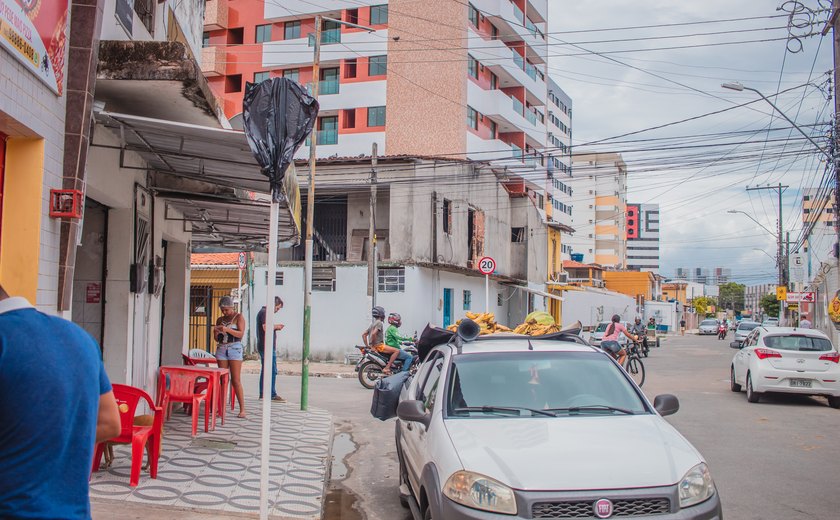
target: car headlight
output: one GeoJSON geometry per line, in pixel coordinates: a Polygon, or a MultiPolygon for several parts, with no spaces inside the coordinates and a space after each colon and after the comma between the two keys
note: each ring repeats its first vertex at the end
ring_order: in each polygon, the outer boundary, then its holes
{"type": "Polygon", "coordinates": [[[707,500],[713,496],[715,492],[715,487],[709,469],[705,463],[700,463],[687,472],[679,484],[679,488],[680,508],[686,508],[698,504],[707,500]]]}
{"type": "Polygon", "coordinates": [[[517,511],[516,501],[512,489],[493,479],[480,474],[462,470],[451,475],[443,488],[443,494],[453,501],[467,507],[497,513],[515,515],[517,511]]]}

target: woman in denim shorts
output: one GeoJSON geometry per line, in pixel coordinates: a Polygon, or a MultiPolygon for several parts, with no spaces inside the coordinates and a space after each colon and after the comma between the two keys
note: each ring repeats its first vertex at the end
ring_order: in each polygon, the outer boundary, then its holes
{"type": "Polygon", "coordinates": [[[235,311],[232,298],[228,296],[223,296],[220,301],[220,307],[222,314],[217,320],[214,329],[215,338],[217,342],[216,357],[220,368],[229,368],[233,387],[240,406],[239,418],[246,418],[243,386],[241,382],[241,369],[243,361],[243,347],[241,340],[244,335],[246,324],[244,317],[235,311]]]}

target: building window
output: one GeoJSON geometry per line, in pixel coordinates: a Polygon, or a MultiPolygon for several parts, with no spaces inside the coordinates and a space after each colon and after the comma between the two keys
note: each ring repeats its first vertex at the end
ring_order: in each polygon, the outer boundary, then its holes
{"type": "Polygon", "coordinates": [[[355,118],[355,109],[344,109],[343,112],[343,128],[347,129],[351,129],[356,127],[355,118]]]}
{"type": "Polygon", "coordinates": [[[272,24],[267,24],[265,25],[260,25],[256,26],[255,43],[259,43],[270,42],[271,40],[272,24]]]}
{"type": "Polygon", "coordinates": [[[470,106],[467,106],[467,123],[469,127],[475,130],[479,129],[478,128],[478,112],[470,106]]]}
{"type": "Polygon", "coordinates": [[[463,310],[471,310],[471,291],[469,290],[464,290],[463,293],[463,310]]]}
{"type": "Polygon", "coordinates": [[[469,20],[475,28],[479,28],[479,12],[477,8],[475,8],[472,4],[468,4],[468,12],[469,20]]]}
{"type": "Polygon", "coordinates": [[[503,305],[503,298],[501,293],[497,293],[497,306],[500,307],[503,305]]]}
{"type": "Polygon", "coordinates": [[[387,69],[387,55],[382,55],[380,56],[371,56],[369,59],[369,67],[368,76],[379,76],[386,75],[387,69]]]}
{"type": "Polygon", "coordinates": [[[525,241],[525,227],[511,227],[511,241],[515,243],[520,243],[525,241]]]}
{"type": "Polygon", "coordinates": [[[203,34],[202,41],[202,46],[205,47],[209,47],[210,45],[210,36],[208,32],[204,32],[203,34]]]}
{"type": "Polygon", "coordinates": [[[312,290],[315,291],[334,292],[336,289],[336,276],[335,267],[315,267],[312,271],[312,290]]]}
{"type": "Polygon", "coordinates": [[[378,291],[384,293],[405,292],[405,269],[401,267],[399,268],[380,268],[378,271],[378,291]]]}
{"type": "Polygon", "coordinates": [[[468,54],[468,71],[469,75],[473,78],[478,79],[479,73],[479,63],[473,56],[468,54]]]}
{"type": "Polygon", "coordinates": [[[357,77],[357,59],[349,59],[345,61],[344,78],[348,79],[357,77]]]}
{"type": "Polygon", "coordinates": [[[378,107],[370,107],[367,109],[368,117],[368,127],[376,127],[385,126],[386,116],[386,106],[380,106],[378,107]]]}
{"type": "Polygon", "coordinates": [[[499,31],[497,27],[491,23],[490,25],[491,27],[491,39],[496,40],[499,38],[499,31]]]}
{"type": "MultiPolygon", "coordinates": [[[[275,285],[276,285],[280,286],[284,284],[284,273],[282,272],[276,272],[275,277],[275,285]]],[[[268,282],[268,271],[266,271],[265,274],[265,283],[267,286],[268,282]]]]}
{"type": "Polygon", "coordinates": [[[491,90],[495,90],[498,89],[498,76],[490,71],[490,86],[491,90]]]}
{"type": "Polygon", "coordinates": [[[358,15],[359,11],[356,7],[356,9],[348,9],[346,12],[346,21],[350,23],[357,24],[359,23],[359,20],[358,15]]]}
{"type": "Polygon", "coordinates": [[[268,79],[269,79],[270,73],[266,71],[264,72],[258,72],[254,73],[254,83],[260,83],[268,79]]]}
{"type": "Polygon", "coordinates": [[[231,45],[239,45],[244,44],[244,27],[235,28],[229,29],[227,36],[227,43],[231,45]]]}
{"type": "Polygon", "coordinates": [[[296,39],[301,37],[301,21],[289,21],[285,22],[284,29],[284,40],[296,39]]]}
{"type": "Polygon", "coordinates": [[[450,200],[444,198],[443,203],[443,232],[447,234],[451,234],[452,222],[452,204],[450,200]]]}
{"type": "Polygon", "coordinates": [[[319,129],[317,138],[318,140],[318,144],[330,145],[331,144],[337,144],[338,128],[338,116],[327,116],[319,118],[319,129]]]}
{"type": "Polygon", "coordinates": [[[154,19],[156,3],[154,0],[134,0],[134,10],[137,14],[139,19],[150,35],[154,35],[154,19]]]}
{"type": "Polygon", "coordinates": [[[388,23],[388,8],[387,4],[383,5],[372,6],[371,9],[370,21],[371,25],[380,25],[388,23]]]}
{"type": "Polygon", "coordinates": [[[283,71],[283,77],[291,80],[297,82],[299,82],[299,69],[287,69],[283,71]]]}
{"type": "Polygon", "coordinates": [[[489,126],[491,134],[491,139],[496,139],[498,135],[498,130],[497,123],[491,119],[489,122],[489,126]]]}

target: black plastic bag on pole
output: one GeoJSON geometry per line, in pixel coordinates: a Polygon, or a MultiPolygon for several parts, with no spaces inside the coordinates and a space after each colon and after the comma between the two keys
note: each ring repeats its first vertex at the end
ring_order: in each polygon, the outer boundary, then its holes
{"type": "Polygon", "coordinates": [[[302,86],[288,78],[276,77],[256,84],[247,82],[243,102],[244,130],[250,147],[261,168],[262,173],[268,177],[273,201],[277,202],[281,201],[282,185],[286,170],[293,160],[295,153],[311,132],[315,124],[319,110],[318,101],[306,92],[302,86]]]}

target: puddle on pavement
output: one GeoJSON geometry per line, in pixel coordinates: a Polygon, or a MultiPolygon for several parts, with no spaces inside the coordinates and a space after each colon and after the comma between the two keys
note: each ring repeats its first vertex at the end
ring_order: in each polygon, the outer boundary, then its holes
{"type": "Polygon", "coordinates": [[[358,448],[349,433],[339,433],[334,437],[332,451],[331,484],[326,496],[322,520],[364,520],[364,516],[356,508],[358,498],[339,483],[346,478],[350,471],[346,463],[346,458],[358,448]]]}

